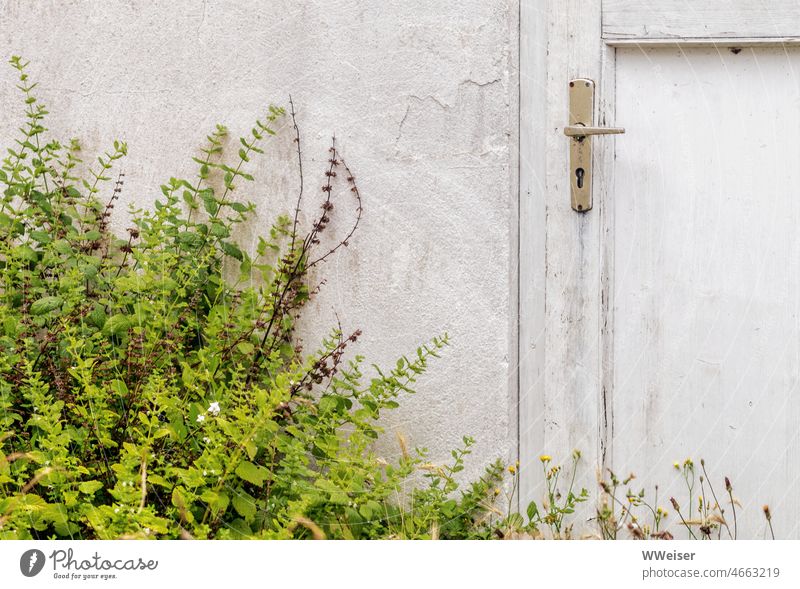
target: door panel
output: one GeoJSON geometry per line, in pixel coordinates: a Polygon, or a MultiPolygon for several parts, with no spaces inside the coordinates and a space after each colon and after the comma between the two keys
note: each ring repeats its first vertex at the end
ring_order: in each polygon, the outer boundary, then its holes
{"type": "Polygon", "coordinates": [[[743,537],[758,537],[765,527],[760,505],[769,502],[775,514],[784,513],[782,537],[798,537],[800,461],[800,134],[800,49],[746,48],[740,51],[692,48],[622,49],[616,51],[616,119],[628,132],[615,145],[613,200],[613,329],[612,465],[625,473],[632,470],[649,492],[657,482],[666,508],[670,494],[685,496],[672,462],[704,457],[719,494],[723,476],[730,476],[738,495],[747,502],[739,521],[743,537]]]}

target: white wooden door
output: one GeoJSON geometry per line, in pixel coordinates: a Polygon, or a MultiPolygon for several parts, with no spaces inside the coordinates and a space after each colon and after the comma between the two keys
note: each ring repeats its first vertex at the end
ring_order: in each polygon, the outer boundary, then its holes
{"type": "Polygon", "coordinates": [[[651,496],[656,483],[665,508],[672,494],[680,500],[687,496],[674,462],[702,458],[719,495],[728,475],[742,504],[738,515],[740,537],[764,536],[763,504],[770,504],[778,537],[800,538],[800,114],[800,2],[792,0],[587,0],[523,1],[521,14],[520,241],[520,451],[523,505],[541,495],[542,477],[537,458],[542,452],[566,460],[573,447],[582,450],[585,459],[580,481],[596,495],[596,470],[637,474],[636,484],[651,496]],[[627,134],[593,139],[593,210],[580,214],[570,208],[569,140],[562,132],[568,120],[567,85],[572,78],[589,78],[597,81],[595,124],[625,126],[627,134]]]}

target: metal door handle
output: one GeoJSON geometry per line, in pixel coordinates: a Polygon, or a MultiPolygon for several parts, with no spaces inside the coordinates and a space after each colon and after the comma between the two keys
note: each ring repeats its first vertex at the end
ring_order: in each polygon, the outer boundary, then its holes
{"type": "Polygon", "coordinates": [[[564,133],[566,136],[575,138],[579,140],[587,136],[593,135],[616,134],[624,134],[626,129],[619,127],[602,127],[586,126],[579,124],[564,127],[564,133]]]}
{"type": "Polygon", "coordinates": [[[626,131],[620,127],[608,127],[594,126],[594,94],[595,84],[592,80],[580,78],[571,81],[569,85],[569,123],[563,130],[565,135],[571,138],[570,145],[570,168],[571,204],[574,211],[585,212],[592,208],[592,135],[621,134],[626,131]]]}

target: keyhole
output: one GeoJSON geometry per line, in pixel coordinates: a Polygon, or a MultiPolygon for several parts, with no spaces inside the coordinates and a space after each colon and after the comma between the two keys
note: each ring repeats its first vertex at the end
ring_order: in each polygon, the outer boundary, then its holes
{"type": "Polygon", "coordinates": [[[579,189],[583,188],[583,183],[585,172],[586,171],[582,168],[577,168],[575,174],[576,172],[576,178],[577,186],[579,189]]]}

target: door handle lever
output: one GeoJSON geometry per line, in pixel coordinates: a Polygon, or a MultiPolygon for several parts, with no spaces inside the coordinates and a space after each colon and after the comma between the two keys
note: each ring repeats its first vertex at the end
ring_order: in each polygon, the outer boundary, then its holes
{"type": "Polygon", "coordinates": [[[612,134],[624,134],[626,129],[619,127],[604,127],[586,126],[579,124],[564,127],[564,134],[569,137],[572,137],[578,140],[582,140],[585,136],[612,134]]]}

